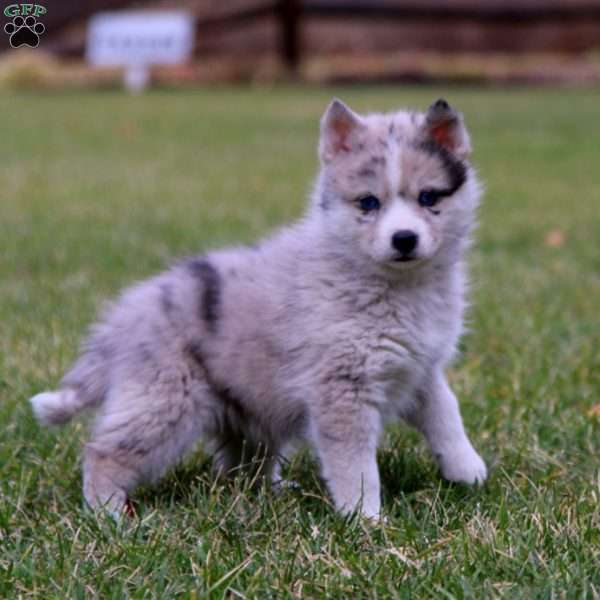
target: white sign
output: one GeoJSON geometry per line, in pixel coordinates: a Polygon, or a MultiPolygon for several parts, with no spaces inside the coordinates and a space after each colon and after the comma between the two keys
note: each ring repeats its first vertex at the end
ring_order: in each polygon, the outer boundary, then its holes
{"type": "Polygon", "coordinates": [[[193,19],[188,13],[180,11],[125,11],[100,13],[89,21],[86,55],[88,61],[95,66],[126,66],[126,84],[131,79],[131,89],[142,89],[147,82],[149,65],[177,64],[186,61],[191,57],[194,47],[195,28],[193,19]]]}

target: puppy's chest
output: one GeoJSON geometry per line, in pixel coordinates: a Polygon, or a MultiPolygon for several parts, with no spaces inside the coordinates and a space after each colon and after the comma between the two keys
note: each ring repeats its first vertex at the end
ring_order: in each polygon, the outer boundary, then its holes
{"type": "Polygon", "coordinates": [[[455,342],[453,332],[455,328],[453,321],[460,318],[450,306],[446,305],[437,297],[426,301],[418,299],[414,302],[390,301],[372,306],[365,320],[361,323],[367,352],[366,368],[371,379],[381,382],[413,380],[430,366],[438,361],[455,342]]]}

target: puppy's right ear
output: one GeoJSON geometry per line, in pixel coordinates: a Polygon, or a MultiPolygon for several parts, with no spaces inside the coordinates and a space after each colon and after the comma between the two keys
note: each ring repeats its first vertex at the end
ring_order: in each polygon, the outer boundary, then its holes
{"type": "Polygon", "coordinates": [[[319,149],[319,153],[321,160],[325,163],[332,161],[338,154],[350,152],[356,141],[358,133],[365,127],[363,119],[342,102],[335,97],[328,107],[321,120],[321,131],[319,149]]]}

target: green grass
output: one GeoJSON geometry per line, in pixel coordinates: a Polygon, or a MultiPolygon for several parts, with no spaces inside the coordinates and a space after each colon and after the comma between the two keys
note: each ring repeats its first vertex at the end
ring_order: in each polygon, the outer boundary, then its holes
{"type": "Polygon", "coordinates": [[[335,90],[285,88],[152,93],[135,99],[117,93],[1,96],[0,182],[0,598],[283,597],[600,598],[600,420],[588,413],[600,400],[600,91],[409,89],[389,87],[335,90]],[[94,519],[82,509],[78,455],[84,427],[76,423],[60,431],[41,430],[33,420],[26,400],[35,392],[54,387],[76,354],[78,343],[101,303],[122,287],[160,269],[174,257],[228,243],[249,241],[300,213],[317,166],[315,149],[319,115],[334,92],[362,111],[409,105],[423,108],[442,93],[465,112],[475,144],[475,161],[487,186],[477,243],[472,254],[473,287],[470,332],[462,342],[462,355],[450,375],[475,445],[492,467],[490,480],[480,491],[442,483],[422,440],[404,426],[391,429],[380,454],[386,525],[367,527],[357,519],[344,519],[333,513],[314,464],[304,455],[289,468],[302,487],[276,496],[243,480],[225,486],[214,483],[207,459],[199,452],[155,488],[141,490],[135,498],[138,516],[120,527],[94,519]],[[546,235],[556,229],[565,237],[558,247],[546,243],[546,235]]]}

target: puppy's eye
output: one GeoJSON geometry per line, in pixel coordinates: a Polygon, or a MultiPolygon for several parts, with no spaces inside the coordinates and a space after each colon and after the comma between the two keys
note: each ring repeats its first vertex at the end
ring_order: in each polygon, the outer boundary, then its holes
{"type": "Polygon", "coordinates": [[[371,212],[380,208],[381,204],[378,198],[373,195],[367,195],[359,200],[359,204],[362,211],[366,213],[371,212]]]}
{"type": "Polygon", "coordinates": [[[418,198],[418,202],[421,206],[430,208],[436,205],[440,198],[440,195],[436,191],[432,190],[422,190],[419,194],[418,198]]]}

